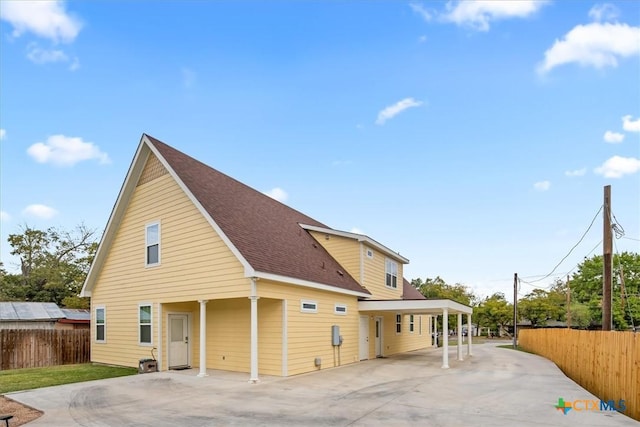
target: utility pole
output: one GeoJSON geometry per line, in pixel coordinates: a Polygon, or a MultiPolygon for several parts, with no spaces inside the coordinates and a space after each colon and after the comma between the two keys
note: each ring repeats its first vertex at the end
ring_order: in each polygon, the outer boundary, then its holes
{"type": "Polygon", "coordinates": [[[612,298],[612,240],[611,217],[611,186],[607,184],[604,188],[603,221],[603,260],[604,264],[603,269],[603,290],[602,313],[602,331],[611,331],[612,327],[612,314],[611,310],[612,298]]]}
{"type": "Polygon", "coordinates": [[[518,278],[518,274],[514,272],[514,291],[513,314],[513,348],[517,350],[517,296],[518,278]]]}
{"type": "Polygon", "coordinates": [[[571,294],[570,283],[570,277],[571,276],[567,275],[567,283],[566,300],[567,316],[566,314],[567,320],[567,328],[571,330],[571,308],[570,310],[571,299],[570,292],[571,294]]]}

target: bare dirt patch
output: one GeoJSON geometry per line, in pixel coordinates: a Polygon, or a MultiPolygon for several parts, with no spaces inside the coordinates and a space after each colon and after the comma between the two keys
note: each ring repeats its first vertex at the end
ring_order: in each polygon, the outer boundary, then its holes
{"type": "Polygon", "coordinates": [[[20,426],[36,419],[43,415],[42,411],[37,410],[12,400],[4,396],[0,396],[0,414],[7,415],[13,415],[13,418],[9,422],[9,426],[20,426]]]}

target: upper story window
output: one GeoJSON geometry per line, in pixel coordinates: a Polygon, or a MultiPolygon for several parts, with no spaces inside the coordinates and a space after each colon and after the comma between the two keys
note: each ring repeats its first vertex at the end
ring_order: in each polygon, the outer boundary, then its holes
{"type": "Polygon", "coordinates": [[[146,266],[151,266],[160,264],[160,225],[157,221],[156,223],[147,224],[146,229],[145,243],[146,247],[146,266]]]}
{"type": "Polygon", "coordinates": [[[374,253],[372,249],[368,249],[367,247],[366,252],[366,254],[367,258],[372,259],[373,259],[374,255],[374,253]]]}
{"type": "Polygon", "coordinates": [[[386,286],[392,288],[397,288],[398,265],[396,262],[386,258],[385,266],[386,280],[386,286]]]}

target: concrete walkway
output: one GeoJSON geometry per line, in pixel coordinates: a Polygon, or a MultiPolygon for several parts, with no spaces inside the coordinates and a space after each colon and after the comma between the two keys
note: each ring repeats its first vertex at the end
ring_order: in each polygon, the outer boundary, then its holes
{"type": "Polygon", "coordinates": [[[456,360],[456,347],[450,349],[450,370],[440,369],[442,348],[419,351],[288,378],[262,377],[260,384],[247,384],[248,374],[211,371],[209,377],[198,379],[196,370],[155,373],[53,387],[9,394],[10,398],[44,411],[45,415],[28,425],[38,426],[173,426],[266,425],[289,426],[509,426],[639,426],[637,422],[617,412],[571,410],[566,415],[554,407],[561,396],[566,401],[597,399],[565,376],[554,364],[538,356],[497,347],[493,342],[474,346],[474,356],[462,362],[456,360]]]}

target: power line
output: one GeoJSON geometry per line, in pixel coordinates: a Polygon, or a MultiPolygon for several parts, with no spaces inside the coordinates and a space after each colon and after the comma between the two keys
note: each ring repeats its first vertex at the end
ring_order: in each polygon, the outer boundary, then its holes
{"type": "Polygon", "coordinates": [[[603,207],[602,204],[594,216],[590,224],[587,229],[582,235],[578,241],[569,251],[555,266],[548,274],[541,278],[526,283],[530,284],[538,282],[543,280],[551,276],[556,270],[569,256],[577,246],[581,243],[588,233],[592,227],[595,221],[602,210],[603,207]]]}

